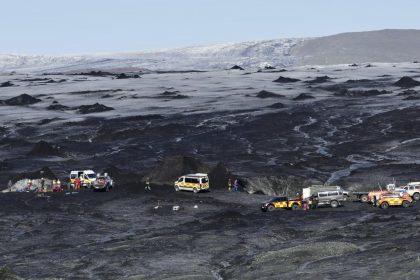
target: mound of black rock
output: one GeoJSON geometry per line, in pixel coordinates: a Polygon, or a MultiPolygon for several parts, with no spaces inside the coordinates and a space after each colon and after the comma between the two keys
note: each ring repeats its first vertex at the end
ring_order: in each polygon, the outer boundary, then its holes
{"type": "Polygon", "coordinates": [[[84,72],[73,74],[74,75],[92,76],[95,77],[101,77],[113,75],[112,73],[103,71],[91,71],[89,72],[84,72]]]}
{"type": "Polygon", "coordinates": [[[200,160],[192,157],[186,156],[174,156],[165,158],[145,177],[149,177],[151,183],[158,185],[172,185],[175,180],[182,174],[197,173],[206,173],[210,171],[209,166],[204,163],[200,160]]]}
{"type": "Polygon", "coordinates": [[[179,91],[165,91],[159,95],[159,98],[172,99],[185,99],[190,97],[185,95],[179,94],[179,91]]]}
{"type": "Polygon", "coordinates": [[[264,90],[261,91],[256,94],[256,97],[264,99],[267,98],[280,98],[284,96],[268,91],[264,90]]]}
{"type": "Polygon", "coordinates": [[[0,87],[10,87],[15,85],[9,81],[7,81],[2,83],[1,82],[0,87]]]}
{"type": "Polygon", "coordinates": [[[280,76],[279,78],[273,81],[273,82],[280,83],[292,83],[301,81],[299,79],[291,78],[280,76]]]}
{"type": "Polygon", "coordinates": [[[398,94],[400,96],[411,96],[416,95],[419,93],[416,91],[411,89],[407,89],[409,90],[406,90],[398,94]]]}
{"type": "Polygon", "coordinates": [[[233,185],[233,177],[234,177],[228,169],[223,163],[218,163],[208,174],[212,189],[223,189],[227,190],[228,186],[228,182],[230,178],[233,185]]]}
{"type": "Polygon", "coordinates": [[[282,103],[279,102],[275,103],[271,105],[268,106],[268,108],[279,109],[281,109],[285,107],[286,106],[282,103]]]}
{"type": "Polygon", "coordinates": [[[401,78],[401,79],[394,83],[394,85],[404,88],[410,88],[420,86],[420,82],[410,77],[406,76],[405,76],[401,78]]]}
{"type": "Polygon", "coordinates": [[[20,106],[31,105],[36,103],[41,102],[41,99],[36,98],[31,96],[27,94],[23,94],[3,101],[2,102],[3,104],[11,106],[20,106]]]}
{"type": "Polygon", "coordinates": [[[117,79],[126,79],[135,78],[139,78],[141,77],[137,74],[131,75],[123,73],[121,73],[117,75],[116,78],[117,79]]]}
{"type": "Polygon", "coordinates": [[[50,79],[44,83],[62,83],[68,81],[65,79],[56,80],[52,79],[50,79]]]}
{"type": "Polygon", "coordinates": [[[35,156],[63,156],[63,153],[60,147],[53,145],[45,141],[38,141],[40,142],[36,143],[32,149],[28,154],[28,155],[35,156]]]}
{"type": "Polygon", "coordinates": [[[316,98],[311,95],[304,93],[302,93],[300,94],[294,98],[293,99],[293,100],[298,101],[310,99],[312,99],[316,98]]]}
{"type": "Polygon", "coordinates": [[[232,70],[243,70],[245,69],[240,66],[236,65],[234,65],[234,66],[229,69],[232,70]]]}
{"type": "Polygon", "coordinates": [[[332,79],[328,76],[319,76],[321,77],[317,77],[312,80],[311,80],[306,83],[313,84],[318,84],[328,82],[332,79]]]}
{"type": "Polygon", "coordinates": [[[352,84],[350,85],[359,84],[363,84],[367,83],[372,82],[371,80],[367,79],[360,79],[356,80],[350,79],[346,81],[345,84],[352,84]]]}
{"type": "Polygon", "coordinates": [[[55,100],[52,104],[47,107],[47,110],[59,110],[57,111],[65,110],[69,110],[70,108],[70,107],[60,104],[56,101],[55,100]]]}
{"type": "Polygon", "coordinates": [[[103,104],[96,103],[92,105],[83,105],[78,107],[77,112],[81,114],[86,114],[102,112],[114,110],[114,108],[103,105],[103,104]]]}

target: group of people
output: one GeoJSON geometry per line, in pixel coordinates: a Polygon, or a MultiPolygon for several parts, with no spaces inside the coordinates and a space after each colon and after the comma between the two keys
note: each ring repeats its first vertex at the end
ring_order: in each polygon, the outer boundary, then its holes
{"type": "Polygon", "coordinates": [[[235,179],[233,184],[232,185],[232,181],[229,177],[228,182],[228,191],[231,192],[238,192],[239,190],[239,183],[237,179],[235,179]]]}
{"type": "MultiPolygon", "coordinates": [[[[53,192],[61,192],[62,190],[61,182],[60,179],[54,179],[52,182],[50,191],[51,190],[53,192]]],[[[43,193],[48,191],[48,188],[46,184],[45,183],[45,179],[43,178],[41,178],[40,182],[37,189],[35,191],[39,193],[43,193]]],[[[32,185],[32,181],[30,179],[28,185],[32,185]]]]}
{"type": "MultiPolygon", "coordinates": [[[[28,179],[25,185],[16,191],[24,192],[28,192],[33,191],[37,193],[44,193],[49,191],[56,192],[60,192],[62,191],[62,187],[60,179],[55,179],[51,181],[51,185],[50,186],[50,181],[45,179],[46,178],[42,178],[38,180],[36,180],[28,179]]],[[[8,185],[8,189],[11,190],[13,185],[11,181],[9,181],[8,185]]]]}

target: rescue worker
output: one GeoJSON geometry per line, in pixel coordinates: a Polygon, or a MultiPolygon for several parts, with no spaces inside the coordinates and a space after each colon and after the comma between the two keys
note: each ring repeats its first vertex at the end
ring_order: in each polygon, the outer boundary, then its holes
{"type": "Polygon", "coordinates": [[[81,183],[81,178],[77,177],[74,182],[75,190],[78,191],[79,191],[81,183]]]}
{"type": "Polygon", "coordinates": [[[232,190],[232,182],[230,178],[228,180],[228,192],[231,192],[232,190]]]}
{"type": "Polygon", "coordinates": [[[43,191],[43,184],[44,186],[43,178],[41,178],[40,182],[36,190],[34,190],[38,193],[42,193],[43,191]]]}
{"type": "Polygon", "coordinates": [[[303,194],[299,196],[299,197],[302,202],[302,206],[303,210],[306,210],[304,211],[308,210],[308,201],[303,198],[303,194]]]}
{"type": "Polygon", "coordinates": [[[239,184],[237,179],[235,179],[233,186],[233,190],[234,192],[238,192],[239,184]]]}
{"type": "Polygon", "coordinates": [[[151,191],[150,182],[149,177],[146,177],[145,186],[145,190],[151,191]]]}
{"type": "Polygon", "coordinates": [[[29,192],[31,189],[32,185],[32,181],[33,180],[29,179],[28,178],[27,187],[26,191],[29,192]]]}

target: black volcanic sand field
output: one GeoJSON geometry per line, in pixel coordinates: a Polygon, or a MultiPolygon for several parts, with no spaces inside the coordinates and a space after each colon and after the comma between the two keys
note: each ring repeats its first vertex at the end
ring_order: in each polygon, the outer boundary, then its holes
{"type": "Polygon", "coordinates": [[[420,138],[420,70],[418,64],[405,63],[396,65],[382,64],[312,68],[293,68],[281,73],[232,70],[213,72],[125,73],[125,79],[115,79],[120,73],[101,75],[51,73],[47,75],[6,73],[0,74],[0,83],[7,85],[0,89],[0,185],[3,190],[9,181],[39,175],[38,169],[49,167],[44,174],[55,174],[65,182],[70,170],[79,169],[107,170],[116,181],[116,188],[109,193],[83,192],[77,195],[51,194],[44,198],[28,193],[0,193],[1,245],[0,264],[24,278],[117,279],[253,279],[297,277],[302,278],[357,278],[374,276],[389,279],[418,279],[420,265],[419,242],[419,204],[409,209],[394,208],[384,211],[359,203],[348,202],[341,208],[309,211],[261,213],[258,204],[268,196],[226,193],[222,188],[226,173],[215,172],[216,179],[223,177],[209,194],[175,193],[171,187],[157,186],[162,183],[168,184],[184,171],[208,171],[218,163],[223,163],[247,191],[294,195],[296,191],[312,182],[338,184],[350,190],[374,189],[396,180],[398,184],[420,180],[418,155],[420,138]],[[150,174],[154,185],[152,193],[144,193],[141,181],[150,174]],[[293,178],[295,185],[286,189],[275,185],[279,178],[293,178]],[[183,164],[170,165],[170,157],[189,156],[183,164]],[[174,204],[185,208],[178,212],[171,211],[174,204]],[[153,209],[159,202],[162,208],[153,209]]]}
{"type": "Polygon", "coordinates": [[[324,208],[306,212],[285,210],[268,213],[259,212],[259,203],[267,197],[240,193],[228,193],[220,191],[195,195],[191,193],[176,193],[171,189],[153,186],[152,193],[113,191],[106,193],[83,192],[76,195],[52,194],[47,197],[38,197],[31,194],[10,193],[2,196],[1,227],[0,237],[2,245],[0,262],[12,268],[14,272],[23,277],[40,279],[57,276],[72,279],[122,279],[282,279],[287,277],[333,279],[357,279],[370,276],[389,279],[417,279],[420,272],[419,236],[420,210],[417,203],[413,208],[383,210],[357,202],[347,202],[343,207],[336,209],[324,208]],[[179,205],[184,208],[177,212],[172,211],[172,205],[179,205]],[[158,204],[162,208],[154,209],[158,204]]]}

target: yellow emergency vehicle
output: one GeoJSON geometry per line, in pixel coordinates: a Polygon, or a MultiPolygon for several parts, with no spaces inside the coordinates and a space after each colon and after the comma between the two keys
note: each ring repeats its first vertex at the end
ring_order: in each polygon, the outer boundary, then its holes
{"type": "Polygon", "coordinates": [[[386,209],[390,207],[391,206],[401,206],[405,208],[412,206],[412,198],[407,194],[399,195],[401,194],[385,194],[387,195],[382,195],[377,202],[377,206],[381,208],[382,209],[386,209]]]}
{"type": "Polygon", "coordinates": [[[302,200],[299,198],[293,199],[289,199],[286,197],[275,197],[270,200],[261,204],[261,210],[264,212],[268,211],[270,212],[275,210],[276,209],[287,209],[296,210],[302,208],[302,200]]]}
{"type": "Polygon", "coordinates": [[[208,175],[203,173],[197,173],[193,174],[190,174],[179,177],[177,181],[174,182],[174,185],[175,191],[185,190],[188,191],[192,191],[195,193],[197,193],[201,191],[207,191],[210,189],[210,185],[208,175]]]}

